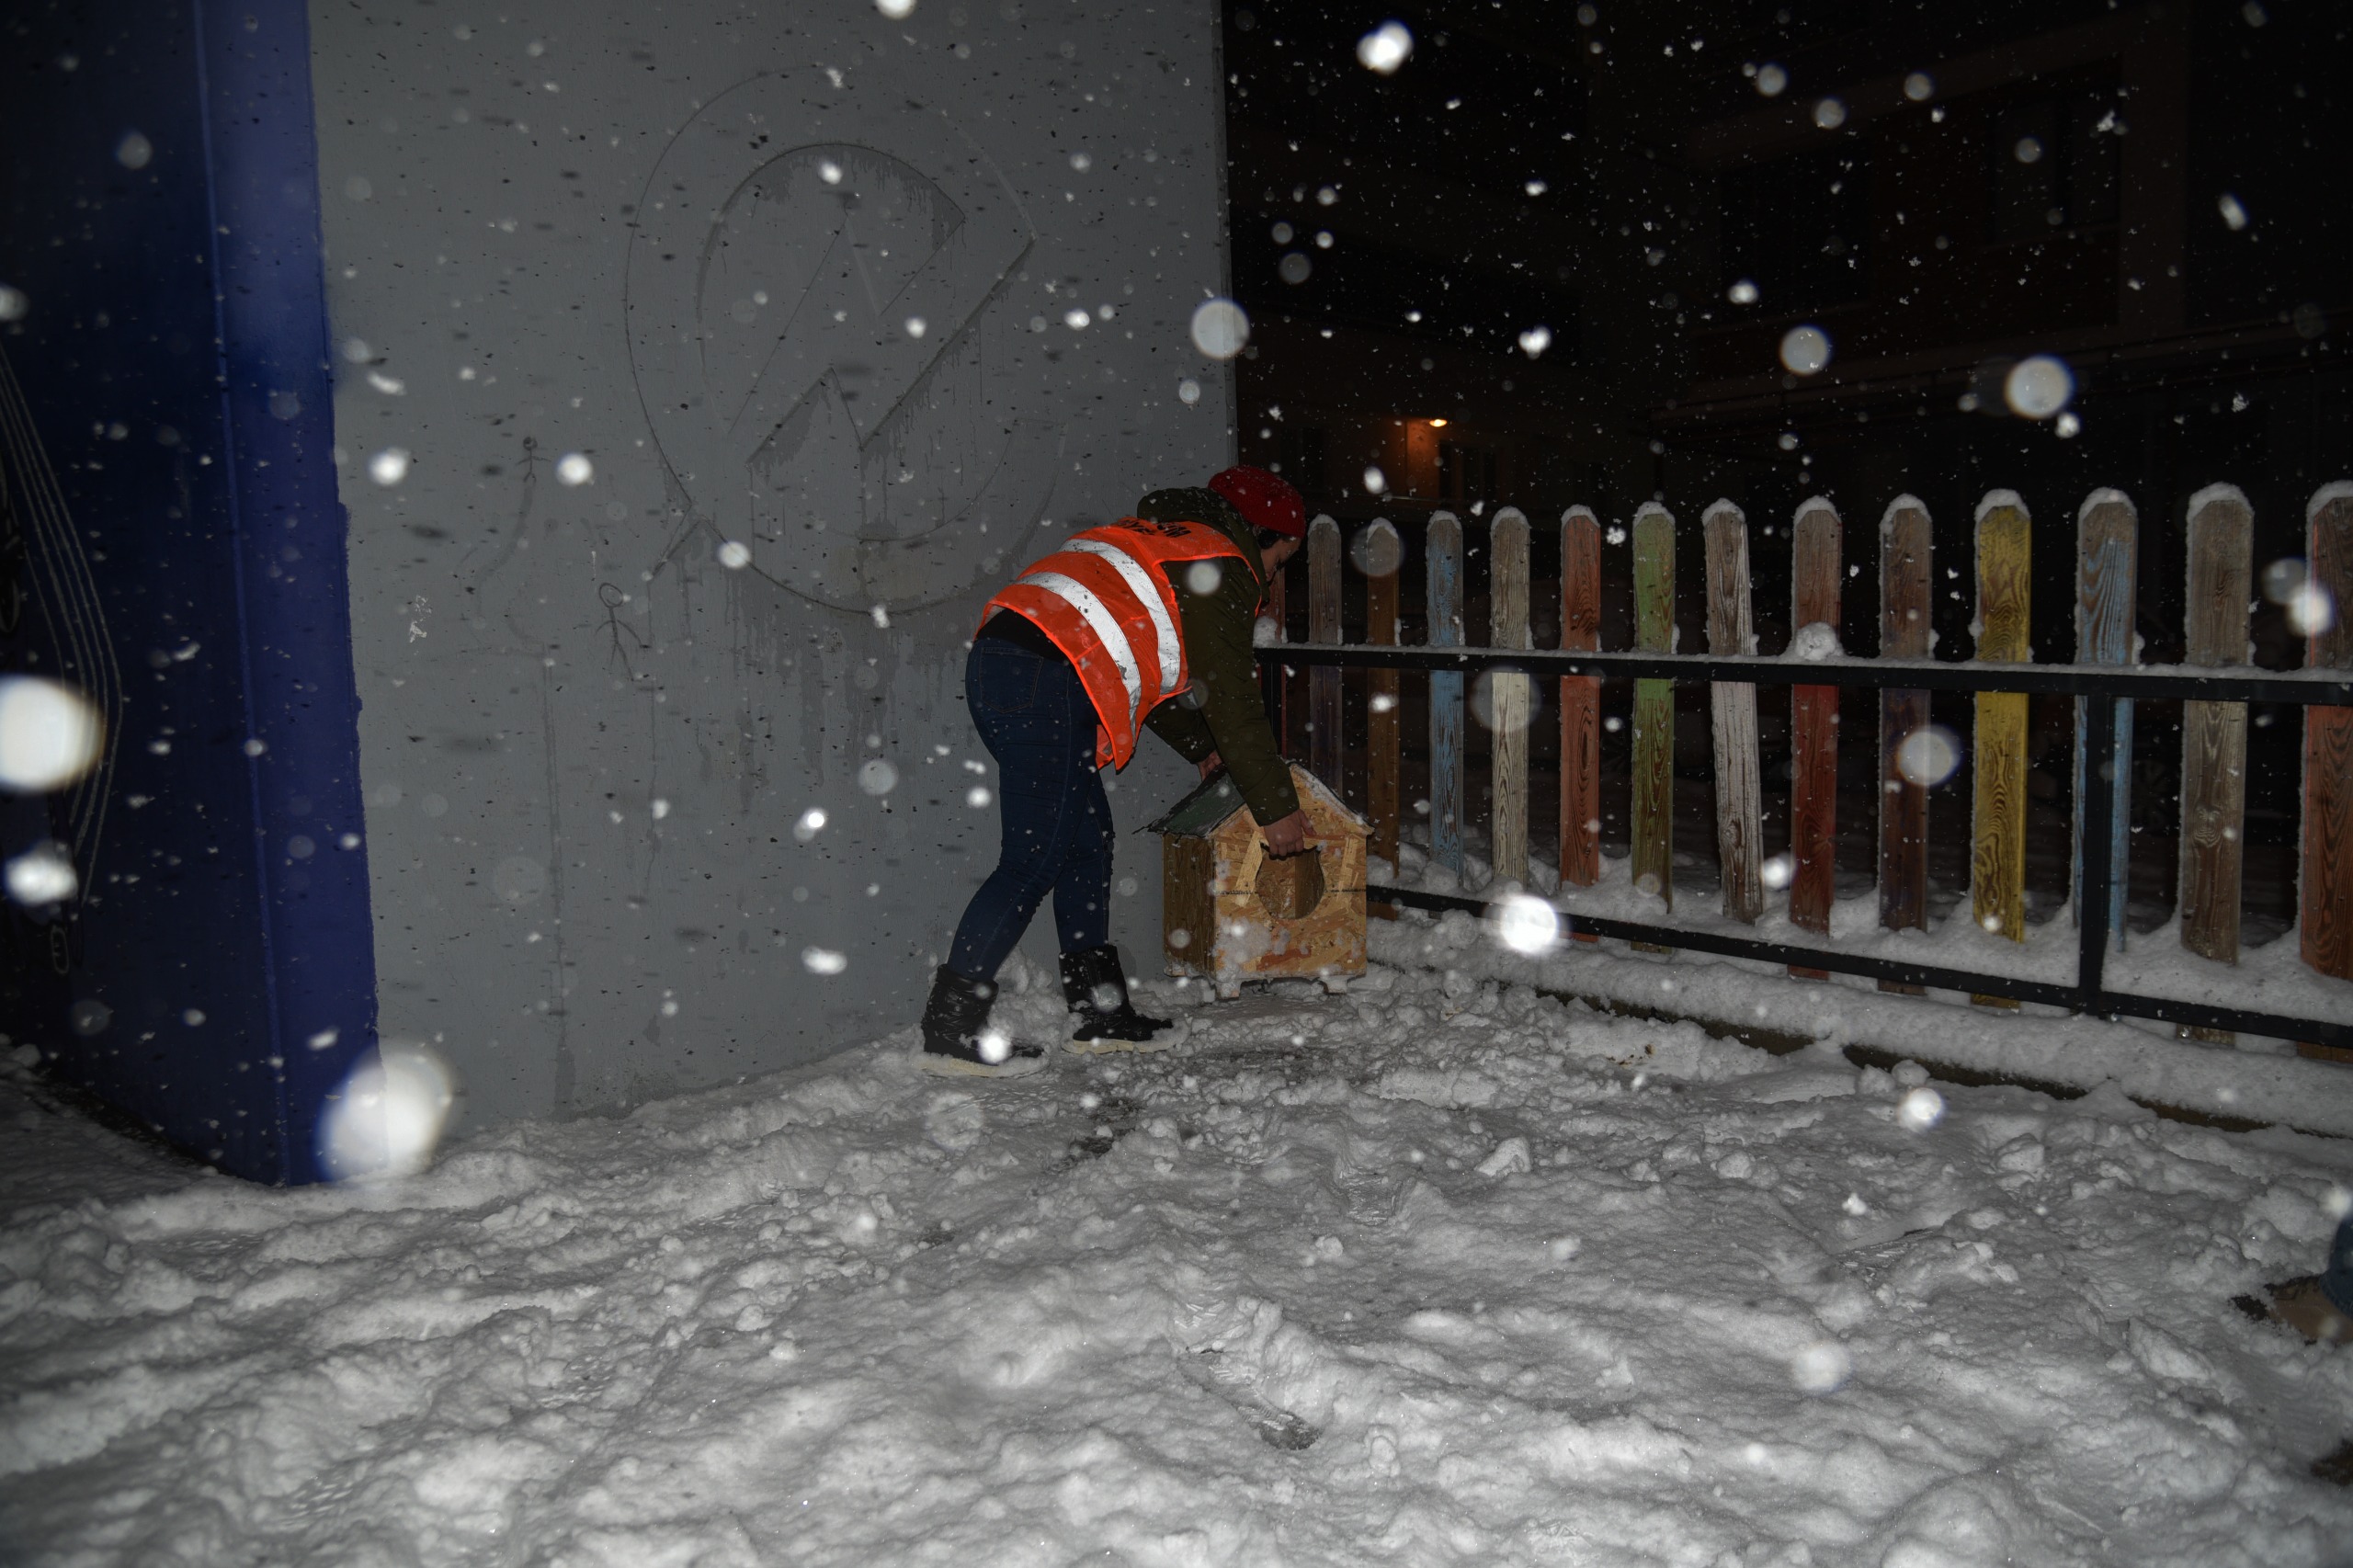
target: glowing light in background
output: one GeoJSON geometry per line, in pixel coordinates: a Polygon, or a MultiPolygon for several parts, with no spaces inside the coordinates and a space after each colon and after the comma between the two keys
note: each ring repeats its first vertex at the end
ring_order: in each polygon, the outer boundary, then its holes
{"type": "Polygon", "coordinates": [[[1836,1392],[1847,1381],[1851,1369],[1850,1358],[1845,1347],[1834,1341],[1822,1341],[1803,1346],[1790,1360],[1791,1380],[1801,1391],[1813,1395],[1824,1395],[1836,1392]]]}
{"type": "Polygon", "coordinates": [[[2268,564],[2260,574],[2264,597],[2285,609],[2290,626],[2298,635],[2311,637],[2324,634],[2335,626],[2336,606],[2325,586],[2311,578],[2307,565],[2302,558],[2285,557],[2268,564]]]}
{"type": "Polygon", "coordinates": [[[2308,580],[2286,606],[2288,618],[2292,630],[2305,637],[2316,637],[2333,629],[2336,618],[2334,601],[2325,585],[2308,580]]]}
{"type": "Polygon", "coordinates": [[[1813,112],[1813,121],[1818,128],[1828,131],[1842,128],[1847,118],[1847,108],[1841,99],[1834,97],[1826,97],[1817,102],[1813,112]]]}
{"type": "Polygon", "coordinates": [[[2071,402],[2075,383],[2070,368],[2062,360],[2050,355],[2037,355],[2022,359],[2010,369],[2004,381],[2004,399],[2013,412],[2026,418],[2045,419],[2060,412],[2071,402]]]}
{"type": "Polygon", "coordinates": [[[1182,403],[1189,406],[1199,403],[1201,394],[1201,388],[1198,381],[1188,378],[1180,380],[1177,388],[1177,396],[1182,403]]]}
{"type": "Polygon", "coordinates": [[[1785,70],[1780,64],[1768,62],[1756,70],[1754,85],[1759,94],[1769,98],[1778,97],[1788,87],[1789,80],[1785,70]]]}
{"type": "Polygon", "coordinates": [[[1240,353],[1249,339],[1250,324],[1246,314],[1240,306],[1229,299],[1211,298],[1195,309],[1190,323],[1190,336],[1197,349],[1212,359],[1228,360],[1240,353]]]}
{"type": "Polygon", "coordinates": [[[1831,340],[1824,329],[1813,324],[1802,324],[1792,328],[1783,335],[1779,347],[1779,358],[1786,369],[1797,375],[1812,375],[1819,372],[1830,362],[1833,350],[1831,340]]]}
{"type": "Polygon", "coordinates": [[[591,483],[594,477],[593,463],[585,454],[571,451],[559,458],[555,470],[558,481],[567,486],[574,487],[591,483]]]}
{"type": "Polygon", "coordinates": [[[1518,337],[1518,343],[1523,353],[1532,359],[1538,358],[1550,347],[1553,340],[1553,335],[1549,327],[1540,324],[1520,333],[1518,337]]]}
{"type": "Polygon", "coordinates": [[[801,842],[808,842],[825,826],[828,819],[826,812],[822,807],[813,806],[805,811],[796,822],[793,829],[794,836],[801,842]]]}
{"type": "Polygon", "coordinates": [[[885,17],[895,20],[904,19],[911,15],[915,6],[915,0],[875,0],[877,10],[885,17]]]}
{"type": "Polygon", "coordinates": [[[2245,207],[2234,194],[2226,192],[2219,196],[2217,204],[2220,214],[2228,227],[2234,232],[2242,231],[2247,226],[2249,216],[2245,207]]]}
{"type": "Polygon", "coordinates": [[[1899,1105],[1899,1119],[1908,1131],[1924,1131],[1933,1128],[1941,1120],[1946,1108],[1942,1096],[1933,1088],[1919,1086],[1908,1092],[1899,1105]]]}
{"type": "Polygon", "coordinates": [[[2267,598],[2276,605],[2287,605],[2302,589],[2309,577],[2305,561],[2297,557],[2283,557],[2267,564],[2261,574],[2262,588],[2267,598]]]}
{"type": "Polygon", "coordinates": [[[731,570],[740,570],[749,565],[752,558],[749,547],[739,541],[731,540],[722,542],[717,552],[717,558],[722,566],[731,570]]]}
{"type": "Polygon", "coordinates": [[[867,794],[879,797],[889,793],[899,781],[898,770],[889,760],[878,757],[870,759],[861,766],[858,777],[859,787],[867,794]]]}
{"type": "Polygon", "coordinates": [[[447,1064],[425,1046],[388,1041],[360,1060],[327,1105],[322,1119],[318,1151],[321,1164],[333,1180],[363,1182],[395,1178],[418,1172],[429,1164],[454,1100],[454,1080],[447,1064]]]}
{"type": "Polygon", "coordinates": [[[404,448],[388,448],[372,456],[369,464],[369,472],[372,481],[381,486],[397,485],[404,480],[411,464],[411,455],[404,448]]]}
{"type": "Polygon", "coordinates": [[[1541,704],[1541,687],[1523,672],[1501,668],[1482,671],[1473,680],[1468,695],[1470,708],[1478,723],[1493,732],[1516,733],[1529,726],[1541,704]],[[1506,693],[1516,688],[1522,696],[1517,705],[1506,703],[1499,710],[1495,698],[1499,682],[1506,693]]]}
{"type": "Polygon", "coordinates": [[[1756,303],[1760,297],[1758,287],[1753,280],[1744,278],[1733,282],[1727,290],[1727,299],[1734,304],[1746,305],[1756,303]]]}
{"type": "Polygon", "coordinates": [[[1760,879],[1766,887],[1777,890],[1788,887],[1794,878],[1795,863],[1790,856],[1783,854],[1768,858],[1760,868],[1760,879]]]}
{"type": "Polygon", "coordinates": [[[1927,725],[1910,733],[1898,744],[1895,759],[1897,771],[1908,783],[1929,788],[1942,784],[1958,769],[1961,757],[1959,737],[1949,730],[1938,725],[1927,725]]]}
{"type": "MultiPolygon", "coordinates": [[[[1402,539],[1392,526],[1381,522],[1361,530],[1350,544],[1350,558],[1360,573],[1369,577],[1387,577],[1397,572],[1403,563],[1404,551],[1402,539]]],[[[1433,419],[1434,426],[1444,423],[1433,419]]]]}
{"type": "Polygon", "coordinates": [[[78,879],[71,861],[61,846],[52,842],[40,845],[6,862],[6,883],[8,895],[21,904],[36,907],[71,899],[78,890],[78,879]]]}
{"type": "Polygon", "coordinates": [[[803,966],[812,973],[829,976],[842,973],[847,966],[847,956],[840,952],[813,946],[803,949],[801,956],[803,966]]]}
{"type": "Polygon", "coordinates": [[[1394,73],[1410,56],[1414,47],[1414,39],[1409,29],[1401,22],[1391,20],[1364,35],[1358,44],[1357,56],[1360,63],[1378,74],[1385,75],[1394,73]]]}
{"type": "Polygon", "coordinates": [[[70,687],[40,676],[0,676],[0,790],[31,794],[57,789],[82,776],[97,760],[103,737],[103,723],[97,710],[80,692],[70,687]]]}
{"type": "Polygon", "coordinates": [[[1904,91],[1907,99],[1915,102],[1925,101],[1935,93],[1935,85],[1932,77],[1925,72],[1914,72],[1907,75],[1904,84],[1904,91]]]}
{"type": "Polygon", "coordinates": [[[1531,955],[1547,951],[1558,944],[1560,930],[1559,914],[1550,903],[1531,895],[1516,894],[1503,900],[1495,918],[1498,936],[1505,945],[1516,952],[1531,955]]]}
{"type": "Polygon", "coordinates": [[[1385,474],[1380,467],[1369,465],[1363,472],[1362,478],[1363,487],[1369,494],[1379,495],[1386,492],[1388,485],[1385,474]]]}

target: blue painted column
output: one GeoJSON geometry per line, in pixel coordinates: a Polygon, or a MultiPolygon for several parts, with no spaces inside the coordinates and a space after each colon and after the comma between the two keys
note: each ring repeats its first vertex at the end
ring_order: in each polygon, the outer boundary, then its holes
{"type": "Polygon", "coordinates": [[[13,90],[0,104],[0,136],[12,149],[0,218],[0,281],[24,295],[22,318],[0,328],[24,437],[0,450],[9,485],[40,502],[24,581],[39,610],[0,645],[6,667],[55,671],[89,692],[108,722],[108,753],[83,791],[48,798],[49,819],[74,827],[80,896],[49,911],[7,911],[10,981],[0,986],[0,1025],[71,1078],[224,1170],[273,1183],[318,1180],[317,1120],[351,1068],[375,1046],[375,990],[342,512],[336,490],[307,17],[300,0],[243,0],[238,6],[125,4],[73,23],[35,14],[0,46],[13,90]]]}

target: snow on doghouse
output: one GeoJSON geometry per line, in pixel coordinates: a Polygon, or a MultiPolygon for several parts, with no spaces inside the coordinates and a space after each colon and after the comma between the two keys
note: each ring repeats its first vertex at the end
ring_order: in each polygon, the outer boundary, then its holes
{"type": "Polygon", "coordinates": [[[1313,852],[1278,858],[1267,854],[1254,819],[1225,773],[1214,775],[1147,829],[1162,835],[1164,853],[1164,940],[1168,973],[1211,978],[1222,996],[1237,995],[1245,979],[1315,978],[1336,992],[1366,966],[1366,847],[1369,827],[1313,775],[1294,764],[1290,772],[1318,841],[1313,852]]]}

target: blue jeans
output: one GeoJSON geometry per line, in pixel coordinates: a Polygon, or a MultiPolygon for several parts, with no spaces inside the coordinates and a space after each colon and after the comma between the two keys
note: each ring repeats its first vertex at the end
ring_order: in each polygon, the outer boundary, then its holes
{"type": "Polygon", "coordinates": [[[957,930],[948,966],[968,978],[991,981],[1018,941],[1041,902],[1051,892],[1061,949],[1066,953],[1100,947],[1108,941],[1113,823],[1096,762],[1097,717],[1074,668],[1058,653],[1049,656],[1000,637],[977,638],[968,657],[965,686],[970,714],[998,769],[997,789],[1002,835],[999,864],[969,903],[957,930]]]}
{"type": "Polygon", "coordinates": [[[2323,1291],[2337,1308],[2349,1315],[2353,1315],[2353,1214],[2348,1214],[2340,1223],[2330,1244],[2327,1265],[2320,1278],[2323,1291]]]}

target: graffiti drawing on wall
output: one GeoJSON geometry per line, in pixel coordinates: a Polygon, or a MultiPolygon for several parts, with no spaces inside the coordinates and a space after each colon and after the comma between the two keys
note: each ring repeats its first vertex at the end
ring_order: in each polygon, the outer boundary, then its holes
{"type": "Polygon", "coordinates": [[[796,80],[761,76],[705,106],[663,153],[640,205],[626,287],[632,370],[663,460],[695,521],[743,551],[734,557],[783,589],[841,611],[910,610],[949,600],[1019,554],[1053,484],[1056,425],[1016,413],[990,346],[1015,329],[985,310],[1033,244],[1033,226],[995,164],[936,108],[811,97],[796,80]]]}

